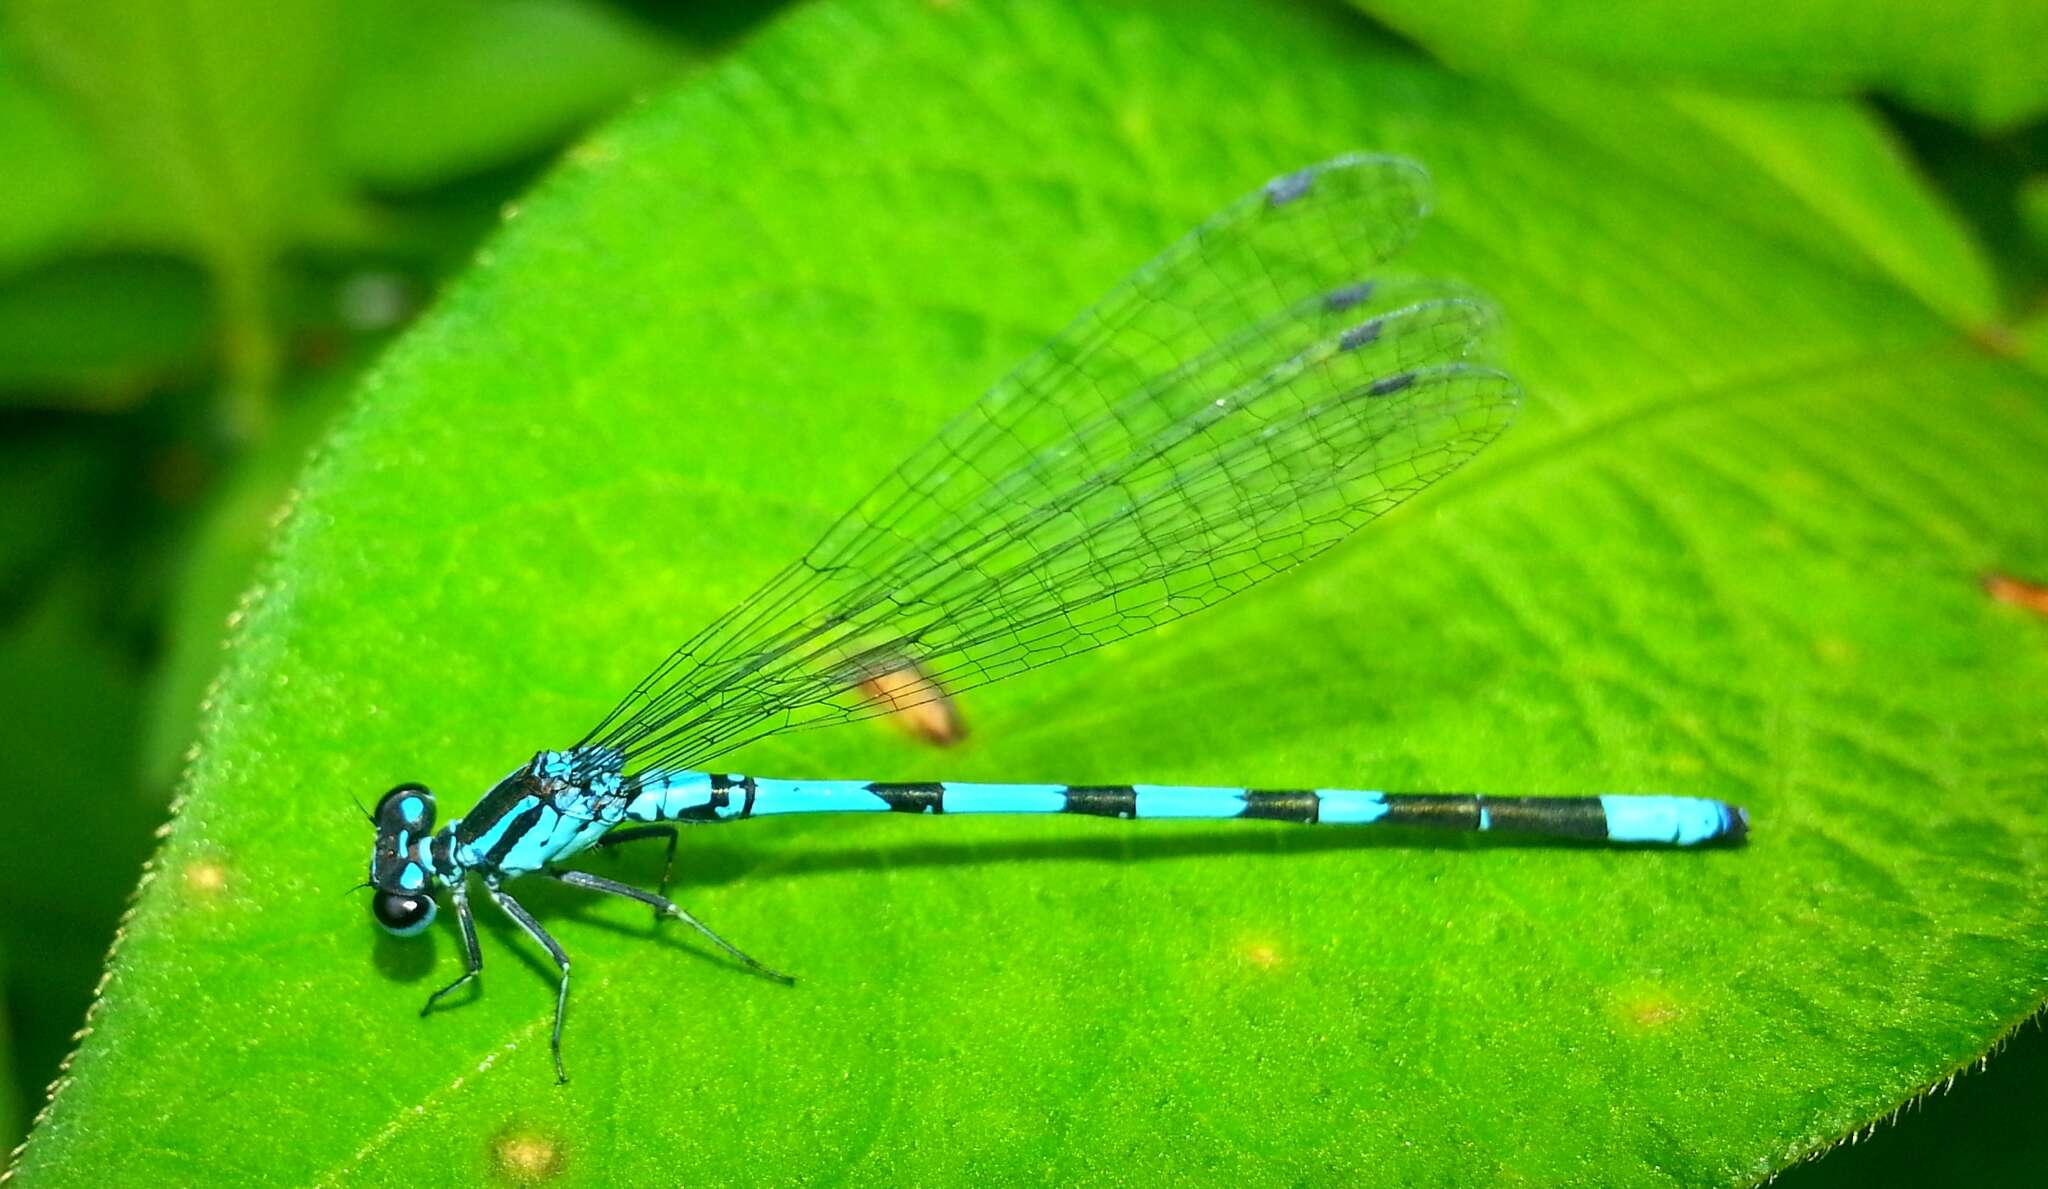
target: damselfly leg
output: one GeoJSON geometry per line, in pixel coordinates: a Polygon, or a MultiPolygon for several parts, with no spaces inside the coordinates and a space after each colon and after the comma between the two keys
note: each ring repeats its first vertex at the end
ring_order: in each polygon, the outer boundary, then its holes
{"type": "Polygon", "coordinates": [[[423,1017],[430,1013],[438,1000],[477,977],[482,966],[481,953],[473,917],[467,898],[465,882],[457,882],[451,890],[464,947],[465,971],[454,981],[431,994],[419,1013],[423,1017]]]}
{"type": "Polygon", "coordinates": [[[684,922],[754,973],[784,985],[794,985],[794,977],[776,971],[743,952],[678,905],[664,897],[615,881],[580,871],[547,869],[543,873],[572,886],[630,899],[652,906],[658,917],[671,916],[684,922]]]}
{"type": "MultiPolygon", "coordinates": [[[[661,824],[615,830],[601,837],[593,844],[595,848],[612,848],[625,843],[657,837],[665,837],[667,841],[666,854],[662,876],[658,885],[658,892],[665,897],[667,887],[670,881],[677,847],[677,828],[661,824]]],[[[655,910],[656,921],[660,920],[664,914],[658,905],[655,910]]]]}
{"type": "Polygon", "coordinates": [[[567,1079],[561,1055],[561,1040],[570,972],[569,956],[528,911],[513,898],[488,881],[485,887],[493,902],[551,955],[559,970],[558,994],[551,1038],[551,1046],[558,1083],[565,1083],[567,1079]]]}

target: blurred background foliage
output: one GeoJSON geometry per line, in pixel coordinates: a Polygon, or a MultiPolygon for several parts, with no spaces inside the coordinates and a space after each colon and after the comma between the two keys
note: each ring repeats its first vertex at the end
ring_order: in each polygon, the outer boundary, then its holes
{"type": "Polygon", "coordinates": [[[548,162],[589,125],[718,52],[764,14],[765,7],[600,4],[571,0],[298,0],[270,6],[227,0],[9,0],[0,7],[0,326],[0,744],[18,757],[0,873],[0,981],[7,1010],[0,1038],[0,1139],[17,1143],[80,1022],[117,919],[166,812],[230,616],[306,450],[344,400],[357,369],[414,314],[548,162]]]}
{"type": "MultiPolygon", "coordinates": [[[[122,906],[167,809],[228,624],[304,455],[348,396],[354,375],[463,263],[517,195],[586,127],[734,46],[776,6],[568,0],[180,0],[0,0],[0,456],[0,745],[10,762],[0,880],[0,1140],[18,1140],[79,1025],[122,906]]],[[[1534,0],[1515,5],[1363,0],[1355,6],[1457,70],[1587,72],[1633,87],[1863,97],[1978,238],[1997,272],[2000,308],[1981,328],[1986,348],[2048,361],[2048,66],[2048,15],[2041,4],[1987,3],[1959,15],[1909,1],[1610,5],[1534,0]]],[[[2048,1107],[2048,1037],[2029,1027],[1989,1067],[1859,1143],[1788,1175],[1795,1182],[2009,1175],[2048,1164],[2048,1148],[2024,1122],[2048,1107]]]]}

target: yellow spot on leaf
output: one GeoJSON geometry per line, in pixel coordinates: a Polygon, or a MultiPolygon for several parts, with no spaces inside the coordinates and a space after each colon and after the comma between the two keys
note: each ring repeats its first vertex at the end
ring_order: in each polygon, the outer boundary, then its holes
{"type": "Polygon", "coordinates": [[[225,865],[214,859],[203,859],[194,862],[185,868],[183,876],[184,885],[187,890],[200,896],[217,897],[227,889],[228,877],[225,865]]]}
{"type": "Polygon", "coordinates": [[[1252,941],[1245,945],[1242,952],[1244,959],[1252,965],[1265,970],[1272,970],[1278,968],[1283,960],[1276,946],[1268,941],[1252,941]]]}
{"type": "Polygon", "coordinates": [[[561,1172],[563,1161],[560,1146],[551,1138],[531,1132],[514,1130],[501,1134],[493,1143],[493,1156],[500,1169],[513,1181],[524,1184],[533,1184],[553,1178],[561,1172]]]}
{"type": "Polygon", "coordinates": [[[1669,994],[1659,989],[1644,989],[1632,993],[1618,1000],[1617,1006],[1624,1022],[1637,1030],[1648,1031],[1664,1028],[1682,1019],[1685,1013],[1684,1007],[1669,994]]]}

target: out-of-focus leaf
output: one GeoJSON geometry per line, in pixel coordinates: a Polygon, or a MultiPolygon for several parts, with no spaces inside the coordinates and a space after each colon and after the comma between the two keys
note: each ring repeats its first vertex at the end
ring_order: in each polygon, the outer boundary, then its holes
{"type": "Polygon", "coordinates": [[[562,0],[518,0],[501,6],[458,0],[246,4],[236,0],[19,0],[6,10],[1,48],[29,67],[0,74],[0,150],[18,149],[37,171],[31,197],[0,199],[0,214],[17,213],[22,230],[0,233],[0,269],[77,240],[181,252],[209,271],[227,379],[229,425],[247,439],[259,436],[269,422],[271,393],[282,363],[277,265],[287,251],[311,245],[359,250],[376,244],[381,230],[356,193],[361,184],[417,188],[533,154],[665,71],[674,57],[660,39],[600,5],[562,0]]]}
{"type": "Polygon", "coordinates": [[[1804,218],[1842,238],[1851,252],[1881,269],[1892,281],[1959,326],[1984,325],[2000,317],[2000,299],[1992,272],[1972,241],[1971,231],[1927,187],[1914,183],[1913,166],[1880,119],[1859,105],[1827,101],[1771,100],[1683,91],[1669,93],[1663,99],[1754,161],[1761,172],[1783,186],[1795,200],[1787,217],[1804,218]]]}
{"type": "Polygon", "coordinates": [[[1581,74],[1531,72],[1505,80],[1527,100],[1656,179],[1722,215],[1848,269],[1870,273],[1874,282],[1900,286],[1961,327],[1980,326],[1998,317],[2001,302],[1989,266],[1974,245],[1970,232],[1918,178],[1884,125],[1858,104],[1794,99],[1759,99],[1672,88],[1648,91],[1581,74]],[[1717,186],[1700,186],[1703,166],[1720,174],[1717,186]]]}
{"type": "Polygon", "coordinates": [[[2048,112],[2048,71],[2041,66],[2041,47],[2048,42],[2048,7],[2033,0],[2001,0],[1961,5],[1929,4],[1919,0],[1666,0],[1626,4],[1587,3],[1583,0],[1521,0],[1508,4],[1471,0],[1351,0],[1356,5],[1424,44],[1445,60],[1474,71],[1550,72],[1581,69],[1652,85],[1691,81],[1725,89],[1793,96],[1841,96],[1879,90],[1922,109],[1990,128],[2009,126],[2048,112]]]}
{"type": "Polygon", "coordinates": [[[278,432],[262,448],[242,455],[229,479],[214,494],[185,553],[165,621],[165,654],[151,679],[140,761],[144,788],[169,788],[194,737],[203,697],[222,665],[224,639],[241,598],[255,580],[258,563],[272,536],[308,450],[343,405],[360,368],[350,365],[329,368],[289,394],[278,432]]]}
{"type": "Polygon", "coordinates": [[[2048,174],[2036,174],[2025,181],[2021,189],[2019,202],[2023,223],[2036,257],[2048,259],[2048,174]]]}
{"type": "MultiPolygon", "coordinates": [[[[1669,108],[1629,116],[1693,155],[1644,163],[1522,92],[1426,66],[1331,12],[1283,4],[933,6],[863,1],[812,6],[579,150],[377,370],[316,466],[233,648],[178,819],[66,1086],[20,1163],[25,1180],[467,1181],[544,1169],[555,1183],[1100,1181],[1748,1183],[1824,1147],[1977,1057],[2048,995],[2048,818],[2039,795],[2048,732],[2048,643],[2038,622],[1981,594],[1983,570],[2048,571],[2048,380],[1977,345],[1916,277],[1982,269],[1958,237],[1888,254],[1885,193],[1854,202],[1669,108]],[[730,758],[742,770],[822,775],[1711,793],[1747,803],[1757,827],[1747,848],[1676,854],[1229,825],[957,819],[762,822],[691,833],[677,895],[731,937],[804,978],[788,991],[691,958],[687,938],[653,939],[638,907],[518,887],[576,959],[567,1087],[550,1085],[547,972],[492,922],[482,992],[424,1022],[415,1006],[456,964],[452,925],[410,942],[382,938],[343,893],[361,877],[371,838],[347,800],[410,778],[440,786],[449,816],[533,749],[574,738],[667,648],[801,551],[875,476],[1078,309],[1203,215],[1280,170],[1359,146],[1414,154],[1439,176],[1438,215],[1403,266],[1467,278],[1500,298],[1530,400],[1524,422],[1475,466],[1312,570],[1176,629],[972,696],[977,740],[939,762],[885,730],[820,732],[730,758]]],[[[1910,190],[1873,157],[1854,184],[1910,190]]],[[[653,854],[617,868],[651,882],[653,854]]]]}
{"type": "Polygon", "coordinates": [[[85,434],[0,434],[0,621],[23,613],[38,600],[59,555],[74,542],[84,523],[98,520],[100,507],[108,502],[118,460],[85,434]]]}
{"type": "Polygon", "coordinates": [[[239,0],[18,0],[8,8],[8,32],[88,122],[114,168],[115,217],[130,235],[197,258],[214,277],[229,385],[228,422],[243,437],[259,436],[267,423],[269,395],[281,357],[273,326],[273,265],[285,246],[310,230],[341,220],[346,198],[327,144],[339,72],[334,49],[338,27],[335,0],[253,5],[239,0]]]}
{"type": "Polygon", "coordinates": [[[2002,315],[2007,321],[2022,318],[2048,300],[2048,239],[2037,241],[2030,233],[2025,209],[2028,180],[2048,169],[2048,122],[2007,135],[1984,137],[1947,121],[1892,107],[1885,115],[1926,177],[1979,242],[1998,282],[2002,315]]]}
{"type": "MultiPolygon", "coordinates": [[[[0,1013],[0,1143],[12,1147],[27,1130],[22,1104],[22,1096],[16,1082],[13,1052],[11,1013],[0,1013]]],[[[8,1001],[7,989],[9,964],[5,943],[0,941],[0,1004],[8,1001]]]]}
{"type": "MultiPolygon", "coordinates": [[[[132,461],[121,435],[67,421],[16,414],[0,442],[0,750],[9,756],[10,778],[0,782],[0,817],[9,823],[0,869],[0,953],[8,962],[1,984],[12,1048],[0,1101],[39,1104],[83,1017],[120,909],[135,880],[163,806],[138,794],[132,752],[140,675],[121,633],[123,602],[142,567],[134,534],[147,531],[126,490],[132,461]]],[[[0,1144],[12,1146],[19,1134],[0,1130],[0,1144]]]]}
{"type": "Polygon", "coordinates": [[[212,330],[204,275],[190,264],[174,258],[117,257],[61,260],[0,282],[0,403],[105,408],[120,406],[169,374],[203,372],[211,356],[212,330]]]}
{"type": "Polygon", "coordinates": [[[338,144],[344,166],[353,177],[380,187],[412,190],[443,183],[457,176],[516,161],[543,144],[553,143],[673,68],[679,56],[668,44],[604,5],[568,0],[435,0],[362,0],[351,13],[348,84],[339,113],[338,144]]]}
{"type": "Polygon", "coordinates": [[[12,1094],[18,1102],[39,1103],[89,1003],[116,920],[136,880],[162,806],[141,796],[135,784],[130,749],[121,744],[136,732],[140,675],[79,612],[97,601],[98,566],[70,562],[30,614],[0,629],[0,748],[9,757],[10,776],[0,784],[0,809],[10,835],[11,840],[0,868],[0,952],[10,959],[4,986],[9,1025],[13,1028],[12,1094]]]}
{"type": "Polygon", "coordinates": [[[333,48],[339,27],[333,0],[251,5],[229,0],[189,0],[173,5],[144,0],[13,0],[6,29],[46,82],[60,89],[119,171],[113,183],[122,200],[117,216],[132,234],[158,246],[184,250],[222,270],[254,268],[296,234],[327,219],[342,200],[339,175],[328,165],[327,130],[339,71],[333,48]]]}
{"type": "Polygon", "coordinates": [[[2017,338],[2017,348],[2020,354],[2037,370],[2048,376],[2048,313],[2041,313],[2020,325],[2017,338]]]}
{"type": "Polygon", "coordinates": [[[9,181],[0,185],[0,274],[56,251],[74,246],[93,227],[105,186],[100,163],[87,134],[48,91],[29,76],[5,39],[0,37],[0,162],[4,162],[9,181]]]}

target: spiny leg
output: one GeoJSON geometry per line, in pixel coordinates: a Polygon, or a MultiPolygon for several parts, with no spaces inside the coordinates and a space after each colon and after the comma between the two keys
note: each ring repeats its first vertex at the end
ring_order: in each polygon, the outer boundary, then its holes
{"type": "Polygon", "coordinates": [[[486,889],[493,901],[531,937],[547,950],[559,967],[560,977],[551,1044],[559,1084],[567,1081],[561,1054],[561,1040],[570,972],[570,961],[566,953],[519,902],[487,882],[486,889]]]}
{"type": "Polygon", "coordinates": [[[664,897],[615,881],[580,871],[560,871],[546,868],[544,873],[566,884],[607,894],[620,896],[653,906],[658,916],[671,915],[686,923],[738,961],[757,974],[786,985],[794,985],[793,977],[778,972],[754,959],[724,939],[681,907],[664,897]]]}
{"type": "Polygon", "coordinates": [[[454,884],[452,894],[464,947],[466,966],[465,972],[451,983],[432,993],[421,1009],[421,1016],[427,1015],[441,998],[477,977],[481,969],[481,954],[472,913],[468,903],[465,880],[454,884]]]}
{"type": "MultiPolygon", "coordinates": [[[[671,878],[678,840],[678,830],[672,825],[648,825],[613,831],[600,837],[594,845],[598,848],[607,848],[648,838],[665,836],[667,840],[666,855],[663,874],[658,886],[658,893],[664,897],[671,878]]],[[[657,906],[655,913],[657,921],[663,918],[663,912],[657,906]]]]}

